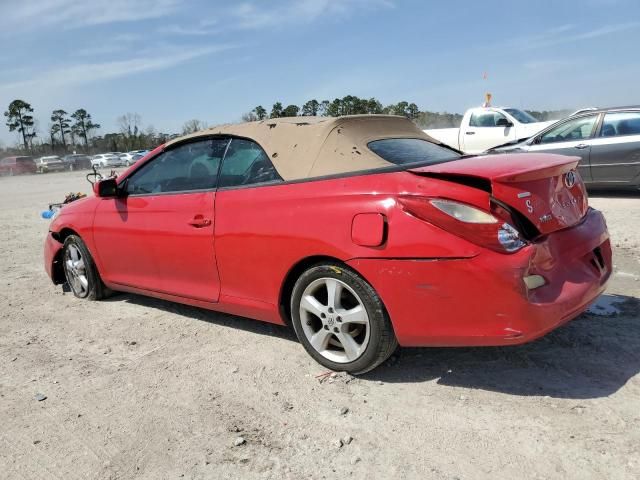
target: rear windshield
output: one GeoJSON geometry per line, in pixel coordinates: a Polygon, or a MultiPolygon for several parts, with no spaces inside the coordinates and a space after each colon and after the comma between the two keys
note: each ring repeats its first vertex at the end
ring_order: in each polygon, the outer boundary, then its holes
{"type": "Polygon", "coordinates": [[[461,158],[461,154],[447,148],[422,139],[400,138],[394,139],[386,139],[376,140],[368,143],[368,148],[383,159],[391,163],[398,165],[405,165],[416,164],[427,165],[445,162],[461,158]]]}

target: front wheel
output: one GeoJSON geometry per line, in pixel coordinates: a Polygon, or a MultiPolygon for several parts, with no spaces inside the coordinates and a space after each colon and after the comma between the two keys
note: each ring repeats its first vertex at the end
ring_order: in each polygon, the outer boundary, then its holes
{"type": "Polygon", "coordinates": [[[302,274],[294,286],[291,303],[292,323],[297,336],[309,354],[319,363],[328,368],[338,371],[346,371],[353,374],[362,374],[373,369],[386,360],[397,348],[397,343],[390,320],[380,298],[372,287],[354,271],[341,264],[328,263],[312,267],[302,274]]]}
{"type": "Polygon", "coordinates": [[[63,250],[63,266],[66,279],[69,286],[76,297],[84,299],[95,300],[99,300],[105,297],[109,292],[102,282],[92,257],[82,239],[75,235],[70,235],[65,240],[63,250]]]}

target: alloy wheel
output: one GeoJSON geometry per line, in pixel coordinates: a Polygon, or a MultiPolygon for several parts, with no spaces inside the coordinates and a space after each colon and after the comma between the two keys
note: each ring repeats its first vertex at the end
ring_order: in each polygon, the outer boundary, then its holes
{"type": "Polygon", "coordinates": [[[345,283],[335,278],[325,277],[313,281],[305,288],[300,301],[299,311],[302,328],[307,339],[313,348],[326,359],[338,363],[348,363],[357,360],[365,351],[369,341],[370,333],[370,321],[365,307],[362,301],[355,291],[345,283]]]}
{"type": "Polygon", "coordinates": [[[79,248],[73,244],[69,244],[65,250],[64,263],[64,268],[67,280],[70,286],[78,297],[84,297],[88,294],[89,288],[89,282],[84,258],[79,248]]]}

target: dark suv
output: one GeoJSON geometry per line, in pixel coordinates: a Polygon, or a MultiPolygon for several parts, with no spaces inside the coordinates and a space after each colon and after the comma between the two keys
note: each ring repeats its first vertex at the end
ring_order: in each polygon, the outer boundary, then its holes
{"type": "Polygon", "coordinates": [[[89,156],[82,154],[70,154],[63,157],[62,159],[66,166],[70,170],[89,169],[92,167],[91,163],[91,159],[89,156]]]}
{"type": "Polygon", "coordinates": [[[7,157],[0,160],[0,175],[13,175],[29,173],[30,174],[34,174],[37,172],[37,168],[33,158],[29,156],[10,156],[12,157],[7,157]]]}

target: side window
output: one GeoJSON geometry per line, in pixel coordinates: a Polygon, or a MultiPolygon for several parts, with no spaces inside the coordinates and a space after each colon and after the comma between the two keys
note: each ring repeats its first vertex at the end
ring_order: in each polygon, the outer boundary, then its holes
{"type": "Polygon", "coordinates": [[[219,167],[229,140],[225,139],[208,139],[184,144],[160,154],[127,179],[127,194],[142,194],[174,192],[211,189],[216,187],[219,167]]]}
{"type": "Polygon", "coordinates": [[[565,142],[585,140],[590,138],[598,115],[593,115],[586,117],[580,117],[566,122],[550,130],[541,136],[539,138],[538,143],[546,144],[551,143],[565,142]]]}
{"type": "Polygon", "coordinates": [[[508,122],[507,118],[499,112],[487,111],[480,112],[473,112],[470,118],[469,125],[473,127],[504,127],[508,122]]]}
{"type": "Polygon", "coordinates": [[[282,180],[268,157],[262,148],[255,142],[249,140],[233,138],[230,143],[223,161],[218,186],[221,187],[227,187],[262,183],[282,180]]]}
{"type": "Polygon", "coordinates": [[[640,112],[620,112],[618,113],[608,113],[605,115],[600,135],[602,137],[609,137],[631,135],[640,135],[640,112]]]}

